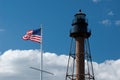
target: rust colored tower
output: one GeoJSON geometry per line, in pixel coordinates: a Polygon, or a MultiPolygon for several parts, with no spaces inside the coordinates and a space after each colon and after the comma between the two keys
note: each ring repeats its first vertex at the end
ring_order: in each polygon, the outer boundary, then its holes
{"type": "Polygon", "coordinates": [[[73,28],[70,31],[70,37],[72,37],[70,50],[68,62],[66,76],[66,80],[94,80],[94,75],[93,71],[92,60],[90,52],[88,37],[89,38],[91,34],[91,32],[92,31],[88,30],[88,23],[86,18],[86,14],[82,12],[81,13],[81,9],[79,12],[75,14],[75,19],[74,19],[72,24],[73,28]]]}

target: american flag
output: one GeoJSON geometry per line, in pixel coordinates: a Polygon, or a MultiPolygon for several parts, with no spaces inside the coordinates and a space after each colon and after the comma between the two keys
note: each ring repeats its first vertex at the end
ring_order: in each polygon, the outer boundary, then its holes
{"type": "Polygon", "coordinates": [[[42,42],[41,29],[40,27],[39,29],[33,30],[28,30],[24,36],[23,37],[24,40],[29,40],[40,43],[42,42]]]}

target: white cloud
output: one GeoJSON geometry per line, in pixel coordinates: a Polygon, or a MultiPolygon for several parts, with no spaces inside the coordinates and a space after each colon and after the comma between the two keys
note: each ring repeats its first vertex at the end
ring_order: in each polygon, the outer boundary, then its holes
{"type": "MultiPolygon", "coordinates": [[[[30,67],[32,66],[33,67],[39,68],[40,62],[40,58],[41,52],[40,54],[39,50],[9,50],[5,52],[0,56],[0,80],[39,80],[40,76],[39,78],[40,72],[38,71],[36,71],[29,68],[30,67]]],[[[52,75],[44,73],[43,79],[46,80],[63,80],[65,79],[66,69],[67,62],[68,56],[64,55],[58,55],[54,53],[46,52],[44,54],[44,70],[50,71],[51,72],[55,74],[53,75],[52,75]]],[[[96,80],[120,80],[120,75],[119,77],[120,71],[120,59],[116,60],[109,60],[99,64],[97,62],[93,62],[94,69],[95,75],[96,80]]]]}
{"type": "Polygon", "coordinates": [[[116,20],[115,23],[115,25],[120,26],[120,20],[116,20]]]}
{"type": "Polygon", "coordinates": [[[36,50],[21,50],[23,51],[19,50],[9,50],[5,52],[4,53],[4,54],[0,56],[0,79],[3,80],[25,80],[25,79],[29,80],[34,79],[34,76],[37,78],[39,78],[39,77],[38,73],[32,73],[34,72],[30,70],[29,67],[33,65],[32,64],[35,66],[38,66],[39,60],[38,62],[39,58],[38,59],[39,55],[38,54],[36,54],[40,52],[36,50]],[[31,75],[35,75],[32,77],[31,76],[31,75]]]}
{"type": "Polygon", "coordinates": [[[104,25],[109,26],[112,24],[110,20],[108,19],[104,19],[106,20],[102,20],[100,23],[104,25]]]}
{"type": "Polygon", "coordinates": [[[4,29],[0,29],[0,32],[4,31],[4,29]]]}
{"type": "Polygon", "coordinates": [[[96,79],[99,80],[120,80],[120,76],[119,75],[120,71],[119,66],[120,68],[120,59],[119,59],[115,61],[113,60],[105,61],[105,62],[100,64],[96,63],[94,63],[94,70],[96,75],[96,79]]]}
{"type": "Polygon", "coordinates": [[[92,2],[97,3],[103,1],[111,1],[109,0],[92,0],[92,2]]]}
{"type": "Polygon", "coordinates": [[[113,16],[114,15],[113,11],[112,11],[108,12],[109,17],[110,16],[113,16]]]}
{"type": "Polygon", "coordinates": [[[97,3],[101,1],[102,0],[91,0],[95,3],[97,3]]]}

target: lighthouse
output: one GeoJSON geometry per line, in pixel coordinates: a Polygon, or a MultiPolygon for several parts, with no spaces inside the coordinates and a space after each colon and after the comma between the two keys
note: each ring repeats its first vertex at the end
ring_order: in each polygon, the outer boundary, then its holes
{"type": "Polygon", "coordinates": [[[88,28],[88,22],[86,18],[86,14],[84,13],[80,10],[79,12],[74,15],[74,18],[72,24],[72,29],[70,31],[70,36],[72,39],[70,50],[68,62],[66,76],[66,80],[94,80],[94,76],[92,62],[91,54],[90,53],[89,42],[88,38],[91,36],[91,32],[88,28]],[[71,62],[72,59],[72,64],[71,62]],[[71,69],[71,73],[70,71],[71,69]]]}

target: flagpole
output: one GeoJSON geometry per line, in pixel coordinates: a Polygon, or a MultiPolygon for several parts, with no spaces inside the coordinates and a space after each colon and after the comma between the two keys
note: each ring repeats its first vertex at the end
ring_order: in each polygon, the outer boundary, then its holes
{"type": "MultiPolygon", "coordinates": [[[[41,45],[40,43],[41,54],[41,60],[40,60],[41,62],[40,67],[41,65],[41,70],[44,70],[43,69],[43,57],[42,46],[42,42],[43,44],[42,38],[41,39],[41,45]]],[[[42,71],[40,71],[40,80],[44,79],[43,78],[43,74],[42,71]]],[[[42,30],[42,23],[41,25],[41,35],[42,36],[40,37],[43,37],[42,30]]]]}

